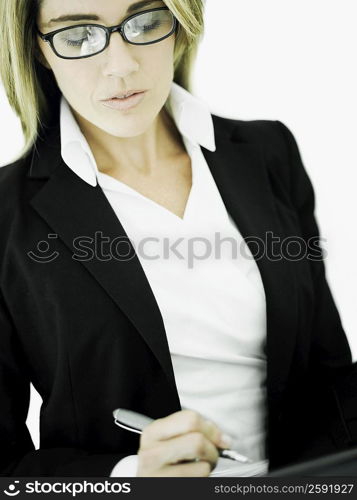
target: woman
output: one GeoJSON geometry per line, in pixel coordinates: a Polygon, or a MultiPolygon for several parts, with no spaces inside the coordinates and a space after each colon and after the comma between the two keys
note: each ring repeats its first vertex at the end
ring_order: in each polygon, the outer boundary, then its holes
{"type": "Polygon", "coordinates": [[[204,104],[189,93],[192,65],[203,27],[203,7],[200,0],[173,0],[148,2],[89,0],[79,7],[69,0],[1,0],[1,74],[10,103],[21,119],[27,145],[17,161],[0,169],[1,219],[1,298],[0,319],[1,475],[120,476],[208,476],[219,462],[218,447],[230,446],[251,458],[259,474],[292,462],[342,449],[356,442],[356,367],[326,279],[314,213],[314,193],[292,134],[282,122],[230,120],[210,114],[204,104]],[[140,436],[113,425],[112,411],[117,408],[129,408],[154,418],[140,436]],[[35,450],[26,425],[30,381],[43,398],[40,417],[40,450],[35,450]]]}

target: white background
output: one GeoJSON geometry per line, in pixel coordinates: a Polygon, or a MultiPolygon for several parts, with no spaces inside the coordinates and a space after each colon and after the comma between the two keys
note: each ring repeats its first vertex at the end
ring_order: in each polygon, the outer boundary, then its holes
{"type": "MultiPolygon", "coordinates": [[[[213,113],[231,118],[248,119],[279,119],[289,127],[297,140],[304,163],[315,189],[317,218],[328,256],[325,262],[329,282],[356,360],[357,356],[356,286],[357,278],[355,215],[357,210],[356,187],[357,175],[356,124],[357,108],[355,95],[357,87],[356,62],[357,32],[355,28],[355,0],[235,0],[208,0],[206,10],[206,28],[195,73],[194,93],[208,102],[213,113]]],[[[10,162],[23,145],[19,123],[9,108],[0,87],[0,165],[10,162]]],[[[38,420],[41,398],[32,387],[32,398],[27,422],[35,444],[38,449],[38,420]]]]}

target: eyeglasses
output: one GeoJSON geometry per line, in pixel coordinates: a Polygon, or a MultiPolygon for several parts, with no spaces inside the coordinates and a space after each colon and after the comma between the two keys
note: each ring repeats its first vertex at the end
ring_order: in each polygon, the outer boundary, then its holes
{"type": "Polygon", "coordinates": [[[37,29],[37,31],[42,40],[49,43],[54,53],[59,57],[65,59],[79,59],[93,56],[103,51],[108,47],[111,34],[118,31],[126,42],[135,45],[147,45],[156,43],[172,35],[176,30],[178,23],[171,11],[166,7],[161,7],[139,12],[128,17],[119,25],[108,27],[97,24],[84,24],[67,27],[44,34],[37,29]]]}

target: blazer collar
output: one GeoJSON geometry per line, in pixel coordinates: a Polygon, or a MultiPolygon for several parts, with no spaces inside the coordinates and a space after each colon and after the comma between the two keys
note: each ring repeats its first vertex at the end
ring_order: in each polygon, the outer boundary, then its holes
{"type": "MultiPolygon", "coordinates": [[[[216,151],[202,150],[227,209],[255,256],[256,244],[249,237],[265,241],[267,232],[271,231],[276,236],[283,238],[287,236],[284,232],[271,189],[264,159],[264,153],[260,144],[244,142],[240,139],[237,122],[212,115],[216,134],[216,151]]],[[[68,168],[61,158],[59,126],[47,130],[46,136],[39,140],[33,153],[28,175],[29,179],[48,179],[41,189],[37,191],[30,202],[32,206],[73,253],[73,241],[79,235],[88,235],[93,237],[96,231],[100,231],[109,238],[128,237],[99,185],[93,187],[83,181],[68,168]]],[[[113,259],[104,263],[98,260],[79,261],[78,265],[84,265],[95,280],[105,289],[109,296],[134,325],[159,362],[173,390],[175,405],[179,409],[179,401],[167,339],[161,314],[149,283],[136,255],[132,259],[124,261],[113,259]]],[[[266,251],[257,261],[266,294],[267,332],[266,352],[267,356],[267,380],[268,398],[278,398],[286,385],[295,345],[298,324],[296,279],[291,262],[287,259],[271,260],[266,251]]]]}
{"type": "MultiPolygon", "coordinates": [[[[205,149],[204,144],[212,152],[216,151],[215,135],[229,134],[230,130],[225,131],[226,125],[223,120],[218,128],[214,125],[214,119],[220,119],[210,114],[204,102],[193,96],[173,82],[170,97],[167,103],[167,109],[179,127],[180,132],[185,135],[191,141],[196,142],[205,149]],[[192,121],[192,109],[198,111],[198,107],[200,111],[201,122],[205,122],[205,133],[198,134],[197,128],[190,127],[190,121],[192,121]]],[[[30,159],[30,168],[27,176],[30,178],[44,179],[49,177],[58,165],[64,163],[61,153],[61,128],[59,120],[55,125],[44,128],[38,137],[32,151],[30,159]]],[[[62,103],[61,107],[66,109],[66,106],[62,103]]]]}

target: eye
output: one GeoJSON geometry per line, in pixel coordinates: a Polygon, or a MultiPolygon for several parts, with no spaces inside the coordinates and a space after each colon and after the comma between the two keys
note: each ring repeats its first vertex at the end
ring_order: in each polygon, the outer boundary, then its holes
{"type": "Polygon", "coordinates": [[[74,28],[60,33],[60,40],[67,45],[74,46],[79,46],[86,41],[90,42],[93,41],[96,35],[96,31],[89,27],[85,28],[74,28]]]}
{"type": "Polygon", "coordinates": [[[83,44],[86,39],[87,38],[82,38],[84,39],[76,40],[72,40],[68,39],[64,40],[67,45],[70,46],[79,46],[83,44]]]}
{"type": "Polygon", "coordinates": [[[161,25],[161,21],[158,20],[153,23],[148,25],[145,24],[145,25],[139,27],[144,31],[149,31],[158,27],[161,25]]]}

